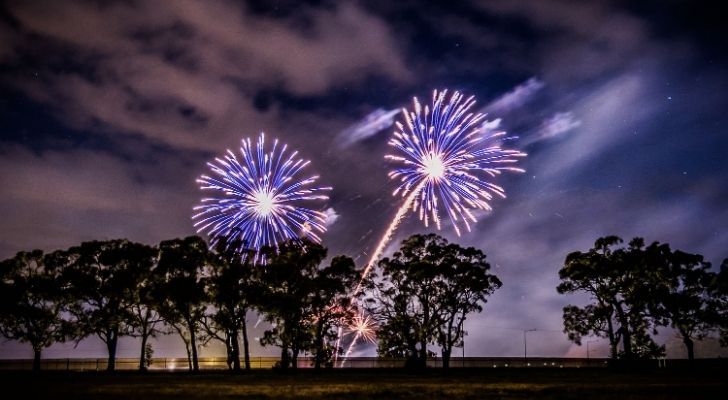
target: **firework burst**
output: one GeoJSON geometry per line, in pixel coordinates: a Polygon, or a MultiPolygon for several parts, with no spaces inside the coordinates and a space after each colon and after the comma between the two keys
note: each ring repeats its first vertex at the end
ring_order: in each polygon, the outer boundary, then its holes
{"type": "Polygon", "coordinates": [[[266,151],[265,135],[261,133],[254,147],[250,138],[242,140],[239,159],[230,149],[223,157],[207,164],[213,174],[201,176],[197,181],[202,190],[214,193],[214,197],[203,198],[200,204],[193,209],[197,212],[192,217],[198,232],[206,231],[213,245],[222,239],[229,243],[236,242],[255,251],[264,246],[275,246],[282,241],[305,236],[316,242],[320,242],[320,234],[325,231],[325,214],[302,206],[303,202],[329,199],[325,193],[331,187],[314,187],[319,176],[300,177],[302,170],[310,163],[297,157],[297,151],[287,154],[287,147],[274,140],[270,151],[266,151]]]}
{"type": "Polygon", "coordinates": [[[394,134],[388,143],[399,152],[384,157],[401,165],[390,172],[389,177],[400,182],[392,195],[404,197],[404,201],[374,250],[362,274],[362,278],[356,292],[360,290],[363,281],[384,250],[407,212],[412,209],[428,227],[432,220],[441,229],[440,208],[445,210],[458,236],[462,234],[459,225],[463,223],[469,232],[476,219],[472,209],[491,210],[490,202],[494,196],[505,197],[505,190],[491,181],[504,171],[521,172],[525,171],[513,165],[526,154],[516,150],[504,149],[500,145],[507,133],[493,130],[486,123],[484,114],[470,112],[475,103],[474,96],[466,98],[456,90],[447,100],[447,89],[440,92],[434,90],[431,106],[422,106],[418,99],[414,98],[414,111],[402,109],[405,123],[397,122],[394,134]]]}
{"type": "MultiPolygon", "coordinates": [[[[357,314],[352,319],[347,328],[349,332],[354,335],[343,357],[339,367],[343,367],[346,361],[349,357],[354,348],[359,342],[360,340],[365,342],[374,343],[376,335],[376,323],[369,315],[357,314]]],[[[339,335],[341,335],[341,328],[339,331],[339,335]]]]}
{"type": "Polygon", "coordinates": [[[355,341],[360,338],[364,341],[373,343],[375,341],[376,333],[376,323],[372,320],[370,316],[355,315],[352,320],[348,327],[349,331],[355,335],[356,339],[353,340],[355,341]]]}
{"type": "Polygon", "coordinates": [[[521,172],[525,171],[513,165],[526,154],[516,150],[504,149],[499,145],[506,133],[501,131],[492,132],[485,124],[485,114],[470,111],[476,103],[473,96],[466,98],[456,91],[447,99],[447,90],[433,92],[432,105],[422,106],[417,98],[414,99],[414,111],[403,110],[404,124],[397,122],[394,135],[389,144],[399,151],[397,155],[386,155],[386,158],[401,165],[389,173],[390,178],[400,182],[393,194],[407,198],[414,192],[412,207],[427,227],[433,221],[439,230],[441,226],[440,211],[444,210],[458,235],[462,234],[459,225],[464,225],[469,232],[476,218],[472,210],[491,210],[490,203],[494,196],[505,198],[505,190],[491,181],[504,171],[521,172]]]}

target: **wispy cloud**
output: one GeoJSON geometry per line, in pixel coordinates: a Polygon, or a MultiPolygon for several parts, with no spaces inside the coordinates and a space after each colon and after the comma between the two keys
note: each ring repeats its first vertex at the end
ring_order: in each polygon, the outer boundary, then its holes
{"type": "Polygon", "coordinates": [[[400,109],[387,110],[380,108],[369,114],[360,121],[348,127],[339,134],[336,139],[340,147],[348,147],[355,143],[366,139],[392,126],[394,122],[395,117],[400,113],[400,109]]]}
{"type": "Polygon", "coordinates": [[[575,117],[572,112],[568,111],[569,112],[558,112],[550,117],[543,120],[541,124],[533,134],[529,135],[527,139],[523,140],[521,143],[522,146],[527,146],[537,142],[539,142],[560,136],[580,126],[581,126],[581,121],[575,117]]]}
{"type": "Polygon", "coordinates": [[[501,115],[522,106],[527,102],[539,91],[545,86],[544,82],[534,77],[532,77],[514,88],[510,91],[502,95],[484,107],[484,111],[490,114],[501,115]]]}

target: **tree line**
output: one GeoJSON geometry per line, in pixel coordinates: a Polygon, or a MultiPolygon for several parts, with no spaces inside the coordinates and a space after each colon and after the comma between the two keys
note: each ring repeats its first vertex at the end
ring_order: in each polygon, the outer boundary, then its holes
{"type": "MultiPolygon", "coordinates": [[[[301,353],[312,353],[314,368],[332,367],[335,357],[344,355],[341,327],[353,326],[363,314],[375,322],[379,357],[404,358],[408,367],[423,368],[438,348],[446,369],[454,348],[463,346],[465,319],[473,313],[481,312],[490,295],[502,286],[481,250],[452,243],[435,234],[410,236],[391,257],[383,258],[364,282],[352,258],[343,255],[327,258],[327,248],[305,240],[291,241],[255,252],[238,243],[218,242],[212,249],[198,236],[169,240],[150,246],[125,240],[93,241],[49,253],[36,250],[20,253],[0,263],[0,335],[30,345],[34,353],[33,369],[40,369],[41,352],[54,343],[96,336],[107,345],[109,371],[114,370],[118,341],[123,336],[140,337],[139,370],[146,370],[153,354],[149,339],[165,334],[176,334],[184,344],[191,372],[199,370],[197,346],[214,340],[225,344],[230,370],[250,369],[248,314],[257,313],[269,326],[260,339],[260,345],[280,347],[279,368],[296,368],[301,353]]],[[[660,356],[665,350],[650,337],[658,327],[671,326],[682,335],[690,358],[694,357],[693,342],[719,330],[724,345],[728,342],[726,314],[728,307],[728,260],[714,273],[701,256],[670,250],[669,245],[654,243],[646,247],[642,239],[635,239],[623,248],[618,237],[600,238],[589,251],[569,253],[560,272],[559,293],[586,292],[592,302],[582,307],[571,305],[564,308],[564,332],[579,345],[583,337],[592,335],[609,339],[612,357],[628,359],[660,356]]]]}
{"type": "Polygon", "coordinates": [[[247,317],[253,311],[270,325],[259,340],[262,346],[277,346],[281,349],[280,368],[297,368],[299,353],[312,353],[315,368],[331,366],[335,357],[342,354],[339,327],[350,325],[357,316],[368,313],[382,325],[377,330],[383,355],[407,354],[409,359],[423,362],[427,354],[422,351],[429,343],[439,343],[447,353],[461,339],[463,322],[468,313],[480,310],[479,303],[501,283],[486,271],[489,267],[481,251],[452,244],[435,235],[415,235],[404,242],[402,251],[380,262],[383,274],[360,285],[361,272],[349,256],[334,256],[324,265],[328,249],[305,240],[285,242],[275,248],[264,248],[255,253],[238,243],[219,242],[212,249],[198,236],[164,241],[155,247],[124,240],[92,241],[46,254],[39,250],[18,253],[0,264],[0,334],[9,339],[30,344],[34,353],[33,369],[39,370],[42,351],[53,344],[70,340],[77,342],[94,335],[105,343],[108,355],[108,371],[114,370],[118,341],[123,336],[140,337],[139,370],[146,370],[151,358],[150,338],[165,334],[176,334],[183,341],[190,371],[199,371],[198,346],[216,340],[225,345],[231,370],[251,369],[247,317]],[[364,299],[364,287],[374,289],[377,296],[364,299]],[[419,304],[425,304],[425,313],[420,315],[419,304]],[[405,308],[398,308],[401,301],[410,302],[405,308]],[[410,346],[413,340],[422,348],[410,346]]]}

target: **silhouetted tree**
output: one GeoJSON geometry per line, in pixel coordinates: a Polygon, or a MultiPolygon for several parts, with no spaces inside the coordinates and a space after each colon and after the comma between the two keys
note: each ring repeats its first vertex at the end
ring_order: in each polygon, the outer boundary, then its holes
{"type": "Polygon", "coordinates": [[[250,371],[250,358],[246,316],[255,300],[257,283],[255,280],[254,267],[251,263],[253,255],[251,251],[237,250],[241,247],[239,243],[232,243],[229,247],[224,241],[220,241],[216,247],[216,252],[210,271],[210,276],[206,278],[205,286],[213,309],[205,317],[202,321],[206,332],[210,338],[214,338],[224,343],[230,359],[230,367],[235,371],[240,371],[240,356],[239,335],[242,330],[245,369],[250,371]]]}
{"type": "Polygon", "coordinates": [[[388,357],[405,356],[407,368],[424,368],[429,354],[426,346],[434,340],[440,324],[438,317],[440,305],[435,302],[443,288],[438,269],[446,242],[443,238],[435,235],[414,235],[403,241],[399,251],[395,252],[391,258],[383,258],[378,265],[381,272],[381,279],[372,273],[370,282],[374,282],[373,298],[367,299],[371,313],[380,320],[378,332],[379,346],[378,351],[381,356],[388,357]]]}
{"type": "Polygon", "coordinates": [[[206,296],[203,277],[206,269],[210,264],[211,256],[206,243],[203,239],[197,236],[192,236],[182,239],[175,239],[161,242],[159,246],[160,253],[157,270],[161,277],[162,283],[157,294],[160,314],[165,321],[177,332],[184,343],[188,359],[188,366],[191,371],[199,371],[197,347],[197,334],[200,328],[200,321],[204,317],[206,296]]]}
{"type": "Polygon", "coordinates": [[[80,340],[91,334],[95,334],[106,344],[108,352],[107,371],[114,371],[118,340],[121,336],[132,334],[134,320],[133,307],[137,300],[137,292],[143,275],[152,268],[156,251],[148,246],[123,239],[118,240],[85,242],[68,250],[66,254],[68,265],[64,270],[65,277],[71,285],[73,298],[69,311],[73,316],[77,328],[76,339],[80,340]]]}
{"type": "Polygon", "coordinates": [[[133,297],[131,303],[131,311],[129,324],[132,329],[130,335],[141,339],[139,366],[139,371],[145,371],[149,363],[149,355],[151,351],[151,346],[149,342],[149,338],[153,338],[160,334],[164,334],[168,333],[164,327],[163,320],[159,313],[160,303],[159,305],[157,292],[162,289],[163,282],[160,275],[155,267],[158,260],[159,253],[158,249],[149,248],[149,255],[152,260],[152,264],[140,264],[137,273],[137,285],[131,293],[133,297]]]}
{"type": "Polygon", "coordinates": [[[468,314],[475,312],[481,312],[488,298],[494,291],[502,286],[501,282],[496,276],[489,273],[490,265],[486,260],[486,256],[482,251],[472,247],[464,248],[452,243],[445,247],[443,256],[438,268],[444,283],[436,301],[441,306],[439,315],[440,323],[437,336],[437,342],[441,348],[444,368],[448,368],[453,346],[463,346],[464,333],[464,323],[468,314]]]}
{"type": "Polygon", "coordinates": [[[582,308],[572,305],[564,306],[563,315],[564,331],[570,340],[581,346],[582,337],[592,335],[599,337],[608,338],[610,345],[610,354],[615,359],[618,353],[617,347],[619,343],[619,337],[615,334],[615,330],[613,324],[614,312],[611,305],[602,303],[590,304],[582,308]]]}
{"type": "Polygon", "coordinates": [[[307,278],[312,280],[311,285],[313,291],[310,297],[310,309],[313,328],[313,338],[311,348],[314,358],[314,369],[320,369],[322,365],[330,363],[334,353],[340,351],[332,343],[336,343],[338,335],[337,325],[351,317],[351,301],[352,293],[359,280],[359,274],[356,270],[354,261],[348,256],[337,256],[332,259],[330,265],[312,272],[307,278]]]}
{"type": "Polygon", "coordinates": [[[627,248],[616,248],[623,240],[614,235],[597,239],[593,248],[586,252],[573,252],[566,257],[565,264],[558,273],[562,281],[556,289],[560,293],[583,292],[589,294],[594,302],[589,308],[581,308],[571,305],[564,308],[565,331],[575,343],[580,343],[581,335],[592,334],[608,338],[611,346],[611,355],[614,359],[618,356],[617,343],[622,342],[623,358],[632,359],[636,357],[634,349],[636,333],[640,335],[640,353],[644,355],[644,348],[660,348],[646,342],[653,340],[645,331],[650,326],[647,312],[650,288],[644,284],[648,272],[644,267],[643,239],[637,238],[632,240],[627,248]],[[578,328],[579,320],[583,325],[578,328]]]}
{"type": "Polygon", "coordinates": [[[42,250],[34,250],[30,252],[18,252],[15,257],[0,262],[0,335],[12,340],[30,344],[34,352],[33,365],[34,372],[40,370],[41,353],[44,349],[57,342],[65,341],[68,326],[62,315],[67,299],[64,282],[60,279],[60,272],[52,262],[46,264],[42,250]]]}
{"type": "Polygon", "coordinates": [[[709,272],[710,264],[704,261],[701,255],[684,253],[680,251],[672,251],[668,244],[660,244],[656,242],[645,248],[645,263],[644,267],[649,274],[644,283],[649,289],[649,301],[650,313],[658,319],[661,325],[668,325],[675,329],[681,336],[690,360],[694,360],[694,340],[701,340],[714,329],[710,316],[711,311],[710,302],[710,286],[714,279],[714,274],[709,272]]]}
{"type": "Polygon", "coordinates": [[[260,300],[258,308],[265,315],[265,319],[272,324],[272,328],[266,331],[260,342],[262,346],[275,345],[281,348],[280,368],[285,369],[290,367],[297,368],[297,360],[300,352],[311,347],[313,342],[312,327],[312,298],[316,292],[314,282],[320,262],[326,257],[327,250],[320,245],[307,240],[282,242],[277,248],[266,248],[261,251],[266,260],[266,264],[258,266],[257,271],[260,275],[260,300]]]}
{"type": "Polygon", "coordinates": [[[450,244],[437,234],[414,235],[402,242],[401,248],[390,258],[385,258],[379,262],[380,276],[373,274],[368,283],[374,294],[367,299],[370,310],[380,321],[378,333],[380,357],[406,357],[408,367],[424,367],[429,354],[428,343],[441,345],[444,367],[448,367],[451,353],[454,346],[462,343],[464,333],[463,324],[468,314],[482,309],[482,305],[490,294],[502,284],[496,277],[488,273],[490,267],[482,251],[472,248],[463,248],[455,244],[450,244]]]}
{"type": "Polygon", "coordinates": [[[713,325],[718,327],[720,336],[720,342],[722,346],[728,346],[728,258],[722,262],[719,273],[714,275],[714,280],[711,285],[711,294],[710,309],[713,311],[710,315],[713,325]]]}

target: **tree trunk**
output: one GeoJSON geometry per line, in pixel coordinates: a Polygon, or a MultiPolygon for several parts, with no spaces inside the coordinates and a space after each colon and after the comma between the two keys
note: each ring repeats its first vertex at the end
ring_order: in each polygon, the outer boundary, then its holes
{"type": "Polygon", "coordinates": [[[139,371],[145,371],[147,370],[146,359],[146,347],[148,339],[148,334],[144,328],[141,334],[141,336],[142,341],[141,342],[141,350],[139,362],[139,371]]]}
{"type": "Polygon", "coordinates": [[[290,361],[290,356],[287,348],[286,347],[282,347],[281,349],[281,353],[280,368],[284,370],[288,369],[290,361]]]}
{"type": "Polygon", "coordinates": [[[427,365],[427,344],[429,340],[428,334],[430,329],[430,300],[428,296],[422,301],[423,315],[423,324],[422,328],[423,332],[420,332],[420,350],[419,359],[420,367],[424,369],[427,365]]]}
{"type": "Polygon", "coordinates": [[[320,370],[324,351],[323,340],[323,325],[320,321],[317,325],[315,340],[316,345],[315,350],[316,352],[315,357],[314,370],[320,370]]]}
{"type": "Polygon", "coordinates": [[[623,347],[625,359],[629,360],[633,359],[632,343],[631,338],[631,334],[629,328],[629,324],[624,312],[619,305],[616,305],[615,308],[616,309],[620,324],[621,325],[619,329],[622,335],[623,347]]]}
{"type": "Polygon", "coordinates": [[[187,356],[188,365],[188,369],[191,373],[192,371],[192,357],[190,347],[188,342],[186,340],[185,343],[185,348],[187,356]]]}
{"type": "Polygon", "coordinates": [[[115,366],[116,354],[118,338],[118,328],[116,328],[109,332],[108,331],[106,338],[107,338],[106,343],[108,352],[107,369],[108,372],[112,372],[115,371],[115,366]]]}
{"type": "Polygon", "coordinates": [[[297,348],[292,348],[291,351],[291,368],[295,370],[298,368],[298,358],[300,350],[297,348]]]}
{"type": "Polygon", "coordinates": [[[617,351],[618,339],[615,338],[615,336],[612,319],[612,315],[611,312],[608,318],[607,317],[608,334],[610,346],[610,356],[612,360],[616,360],[618,353],[617,351]]]}
{"type": "Polygon", "coordinates": [[[38,350],[34,349],[34,356],[32,369],[35,373],[41,370],[41,350],[38,350]]]}
{"type": "Polygon", "coordinates": [[[232,371],[233,354],[232,347],[231,336],[229,332],[226,332],[225,337],[225,343],[226,353],[227,357],[226,362],[228,369],[228,370],[232,371]]]}
{"type": "Polygon", "coordinates": [[[625,326],[626,327],[623,327],[622,335],[623,341],[623,348],[625,356],[625,360],[626,359],[630,360],[634,358],[632,348],[631,333],[629,332],[629,328],[625,326]]]}
{"type": "Polygon", "coordinates": [[[443,369],[448,369],[450,365],[451,352],[452,350],[451,348],[449,349],[442,348],[442,365],[443,369]]]}
{"type": "Polygon", "coordinates": [[[187,319],[188,330],[190,334],[190,342],[192,361],[192,371],[197,372],[199,371],[198,355],[197,350],[196,338],[195,331],[195,327],[191,320],[187,319]]]}
{"type": "Polygon", "coordinates": [[[249,344],[248,340],[247,327],[246,319],[245,316],[242,320],[242,326],[243,346],[244,358],[245,370],[248,371],[251,369],[250,362],[249,344]]]}
{"type": "Polygon", "coordinates": [[[688,336],[684,336],[683,341],[685,345],[687,350],[688,358],[690,361],[694,360],[694,343],[692,339],[688,336]]]}
{"type": "Polygon", "coordinates": [[[230,339],[232,350],[233,371],[240,372],[240,353],[238,337],[238,332],[239,331],[235,330],[230,333],[230,339]]]}
{"type": "Polygon", "coordinates": [[[420,368],[426,368],[427,362],[427,341],[423,340],[420,345],[421,346],[419,350],[418,363],[420,368]]]}
{"type": "Polygon", "coordinates": [[[412,338],[412,340],[408,342],[408,347],[407,358],[405,364],[405,369],[418,369],[420,366],[420,361],[419,352],[417,348],[417,343],[416,339],[412,338]]]}

